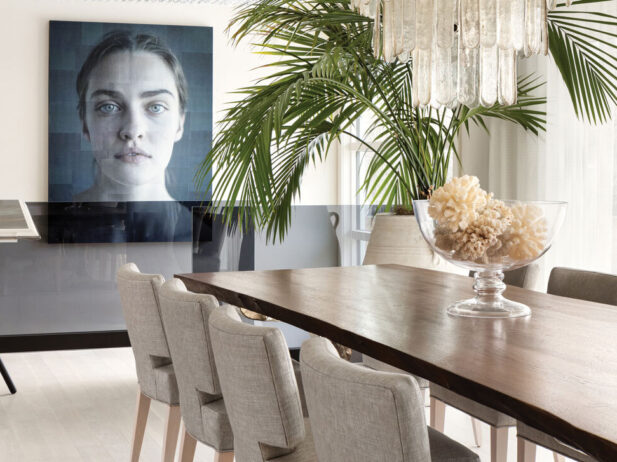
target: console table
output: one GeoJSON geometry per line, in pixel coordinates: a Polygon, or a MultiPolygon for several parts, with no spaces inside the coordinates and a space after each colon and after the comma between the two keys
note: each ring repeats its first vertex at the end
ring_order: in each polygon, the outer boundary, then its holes
{"type": "MultiPolygon", "coordinates": [[[[20,239],[40,239],[40,236],[36,228],[26,205],[23,201],[17,200],[0,200],[0,243],[12,243],[16,242],[20,239]]],[[[11,394],[16,394],[16,389],[11,378],[0,358],[0,372],[11,394]]]]}

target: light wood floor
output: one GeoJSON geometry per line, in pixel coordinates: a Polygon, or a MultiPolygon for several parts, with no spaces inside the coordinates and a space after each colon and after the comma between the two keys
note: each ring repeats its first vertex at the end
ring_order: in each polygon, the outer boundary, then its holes
{"type": "MultiPolygon", "coordinates": [[[[0,379],[0,462],[17,462],[128,461],[137,390],[133,356],[129,348],[113,349],[0,354],[19,392],[11,396],[0,379]]],[[[479,453],[483,462],[490,460],[488,443],[490,439],[488,426],[483,425],[483,439],[485,443],[482,448],[473,448],[473,436],[469,417],[449,407],[446,414],[446,433],[479,453]]],[[[150,412],[140,460],[156,462],[160,460],[163,429],[163,407],[153,402],[150,412]]],[[[198,443],[195,462],[212,462],[214,451],[198,443]]],[[[508,462],[515,462],[515,431],[510,429],[508,462]]],[[[552,454],[543,449],[538,449],[537,462],[553,462],[552,454]]]]}

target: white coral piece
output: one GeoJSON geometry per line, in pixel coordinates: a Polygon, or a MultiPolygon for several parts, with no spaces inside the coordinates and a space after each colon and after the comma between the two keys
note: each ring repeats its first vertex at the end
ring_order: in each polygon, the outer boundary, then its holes
{"type": "Polygon", "coordinates": [[[487,214],[481,213],[478,218],[471,223],[466,229],[451,234],[454,242],[452,247],[455,252],[455,257],[462,260],[469,260],[474,261],[480,259],[484,256],[488,249],[493,247],[499,242],[498,237],[503,232],[504,226],[501,221],[493,218],[487,214]]]}
{"type": "Polygon", "coordinates": [[[547,222],[543,215],[542,209],[532,204],[521,204],[519,203],[511,207],[512,215],[512,221],[510,227],[503,235],[501,239],[503,244],[502,252],[515,260],[529,260],[535,258],[545,249],[548,232],[548,227],[547,222]]]}
{"type": "Polygon", "coordinates": [[[492,198],[492,194],[488,194],[480,188],[478,178],[470,176],[463,176],[452,180],[434,192],[430,200],[428,213],[436,222],[435,245],[441,249],[451,253],[454,258],[481,263],[500,260],[506,256],[515,260],[530,260],[536,258],[545,249],[548,232],[548,225],[541,208],[535,205],[518,203],[509,208],[504,202],[492,198]]]}
{"type": "Polygon", "coordinates": [[[476,218],[463,230],[452,232],[449,228],[441,227],[437,228],[435,234],[436,241],[435,246],[447,251],[454,251],[453,257],[461,260],[482,261],[487,260],[487,254],[491,251],[493,255],[502,245],[499,239],[500,235],[507,229],[511,222],[512,212],[503,202],[493,199],[489,199],[487,206],[479,211],[476,218]]]}
{"type": "Polygon", "coordinates": [[[486,206],[491,196],[480,188],[478,177],[465,175],[461,177],[455,177],[443,186],[437,189],[432,195],[430,200],[428,212],[430,216],[438,222],[439,226],[448,228],[452,232],[463,230],[478,217],[480,210],[486,206]]]}

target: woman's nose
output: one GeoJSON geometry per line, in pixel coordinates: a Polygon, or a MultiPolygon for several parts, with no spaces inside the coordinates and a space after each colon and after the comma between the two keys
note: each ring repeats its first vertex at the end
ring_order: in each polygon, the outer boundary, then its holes
{"type": "Polygon", "coordinates": [[[135,141],[140,140],[144,137],[145,125],[138,111],[128,110],[125,113],[125,117],[119,131],[119,137],[124,141],[135,141]]]}

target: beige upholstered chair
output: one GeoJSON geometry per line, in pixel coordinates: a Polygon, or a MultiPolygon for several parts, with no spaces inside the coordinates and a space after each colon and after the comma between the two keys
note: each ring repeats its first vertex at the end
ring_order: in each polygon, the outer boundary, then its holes
{"type": "Polygon", "coordinates": [[[197,440],[215,449],[215,462],[233,462],[233,434],[223,399],[213,356],[208,327],[208,320],[213,310],[226,310],[231,317],[240,318],[235,309],[229,305],[220,306],[215,296],[189,292],[180,279],[173,279],[163,284],[159,291],[159,299],[162,317],[178,382],[180,406],[184,428],[182,435],[180,454],[180,462],[193,462],[197,440]]]}
{"type": "MultiPolygon", "coordinates": [[[[431,404],[430,417],[430,425],[440,431],[444,431],[446,404],[456,408],[472,416],[472,426],[477,447],[482,445],[481,430],[480,422],[485,422],[490,426],[491,444],[491,462],[505,462],[507,457],[508,429],[516,425],[516,420],[507,415],[457,394],[443,387],[431,383],[430,388],[431,404]]],[[[504,282],[509,285],[530,289],[536,289],[539,277],[539,266],[535,263],[515,270],[504,272],[504,282]]]]}
{"type": "Polygon", "coordinates": [[[166,338],[161,319],[158,297],[158,290],[165,280],[161,275],[141,273],[135,263],[128,263],[119,268],[117,275],[117,282],[121,303],[134,356],[139,387],[138,391],[136,419],[131,454],[131,462],[138,462],[150,405],[152,399],[164,403],[168,406],[162,460],[166,462],[173,462],[180,422],[179,397],[178,387],[166,338]]]}
{"type": "Polygon", "coordinates": [[[301,351],[301,367],[316,451],[320,461],[355,462],[372,462],[377,461],[402,462],[479,462],[479,457],[470,450],[439,432],[426,426],[423,400],[418,385],[409,375],[376,371],[342,360],[329,340],[317,337],[304,341],[301,351]]]}
{"type": "Polygon", "coordinates": [[[287,345],[280,330],[273,327],[252,326],[230,318],[223,310],[216,310],[211,314],[209,322],[213,352],[225,403],[234,433],[234,447],[237,462],[277,461],[282,462],[312,462],[317,461],[308,419],[304,419],[297,382],[287,345]]]}
{"type": "MultiPolygon", "coordinates": [[[[566,297],[579,299],[613,305],[617,305],[617,275],[557,267],[551,271],[548,286],[547,293],[566,297]]],[[[562,461],[564,455],[575,460],[586,462],[596,461],[592,457],[579,451],[540,431],[518,422],[517,429],[519,462],[535,462],[536,445],[540,445],[554,451],[555,461],[562,461]]]]}

